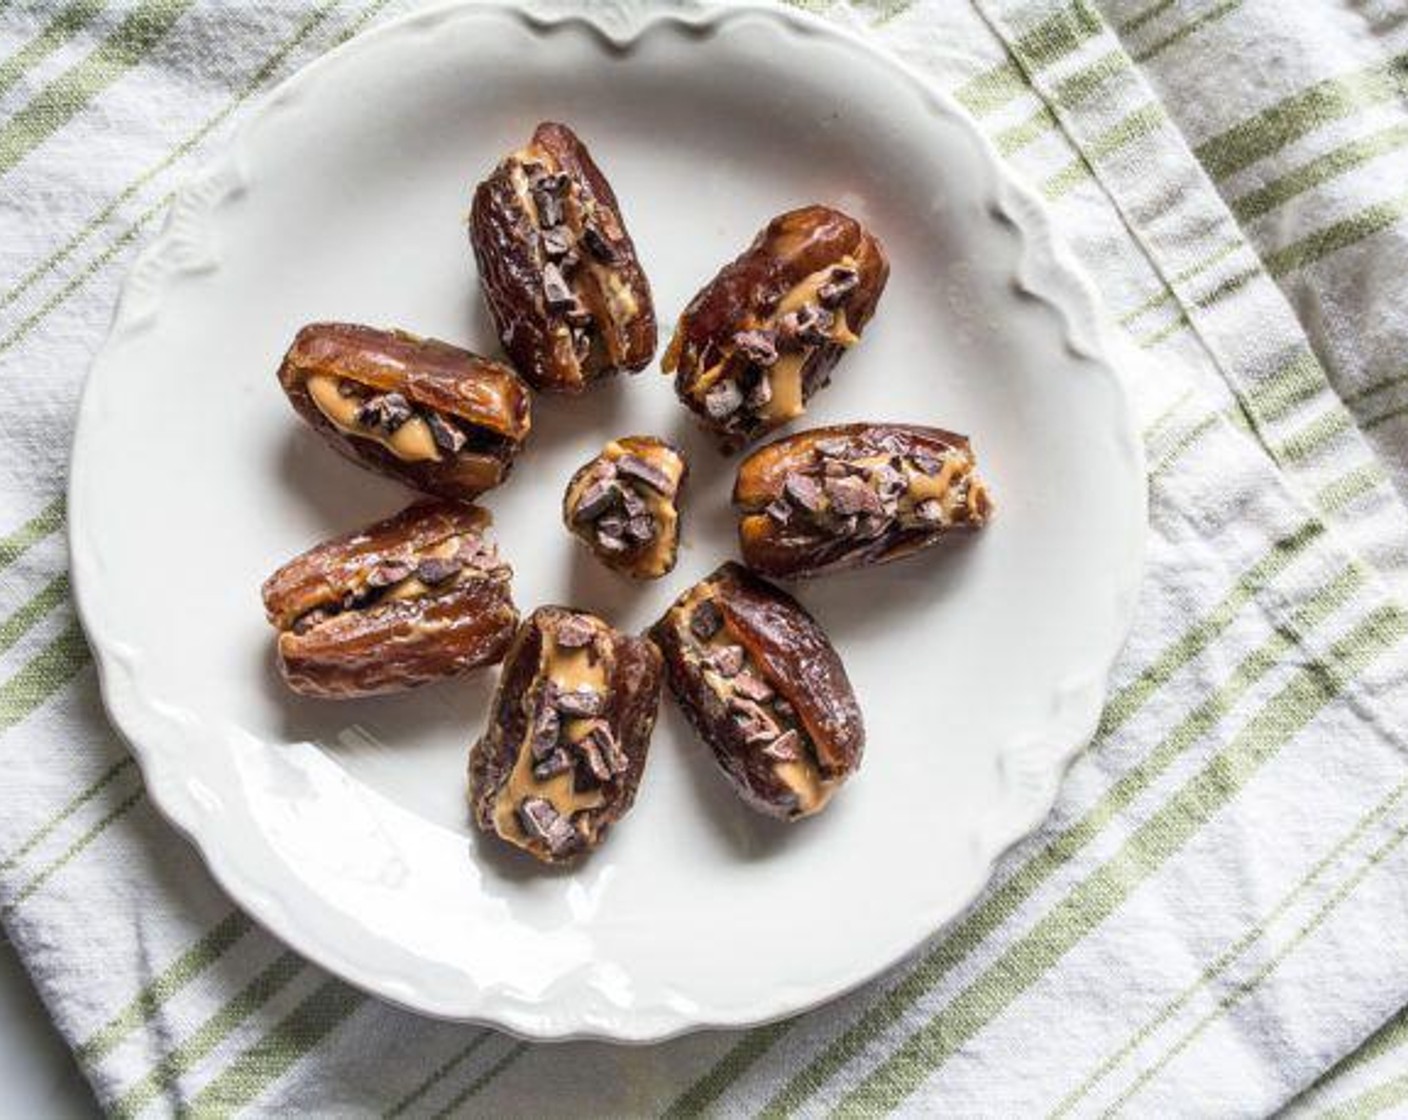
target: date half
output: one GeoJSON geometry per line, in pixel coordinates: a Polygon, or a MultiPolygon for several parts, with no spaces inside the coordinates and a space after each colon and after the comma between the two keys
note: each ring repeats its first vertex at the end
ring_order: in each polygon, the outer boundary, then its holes
{"type": "Polygon", "coordinates": [[[297,693],[320,698],[349,698],[402,690],[500,661],[518,621],[510,590],[511,570],[487,536],[491,515],[480,507],[426,500],[357,532],[326,541],[279,568],[262,586],[266,617],[277,630],[277,661],[286,683],[297,693]]]}
{"type": "Polygon", "coordinates": [[[563,522],[606,566],[638,579],[655,579],[671,571],[677,560],[680,531],[679,499],[687,474],[687,464],[678,449],[656,437],[630,436],[611,441],[602,452],[574,474],[564,495],[563,522]]]}
{"type": "Polygon", "coordinates": [[[740,551],[748,566],[765,575],[790,578],[813,576],[842,569],[887,562],[916,552],[960,532],[978,529],[988,522],[993,505],[966,437],[932,427],[892,424],[851,424],[813,429],[772,443],[752,453],[740,466],[732,498],[739,512],[740,551]]]}
{"type": "Polygon", "coordinates": [[[684,712],[744,801],[759,812],[791,820],[818,812],[860,764],[865,738],[862,714],[840,658],[819,625],[795,599],[736,564],[728,562],[677,600],[650,632],[664,655],[668,684],[684,712]]]}
{"type": "Polygon", "coordinates": [[[873,315],[888,278],[888,263],[880,243],[855,219],[835,209],[816,204],[776,216],[743,253],[719,273],[685,308],[661,365],[666,373],[674,373],[676,394],[715,435],[725,451],[733,451],[802,415],[809,398],[825,384],[841,355],[854,344],[873,315]]]}
{"type": "Polygon", "coordinates": [[[604,620],[585,612],[550,606],[539,608],[521,625],[507,654],[485,732],[471,749],[469,773],[471,807],[479,828],[549,864],[569,861],[601,844],[609,827],[631,808],[642,776],[658,708],[662,677],[660,653],[649,641],[615,631],[604,620]]]}
{"type": "Polygon", "coordinates": [[[295,410],[338,451],[354,461],[426,493],[447,499],[467,501],[503,482],[531,427],[529,396],[526,386],[508,367],[446,343],[401,332],[343,323],[318,323],[302,327],[280,365],[279,380],[295,410]]]}
{"type": "Polygon", "coordinates": [[[470,216],[470,239],[488,306],[504,348],[521,374],[539,391],[576,394],[618,370],[638,371],[650,363],[656,348],[656,322],[651,292],[611,187],[580,139],[565,124],[540,123],[527,145],[509,154],[476,190],[470,216]]]}

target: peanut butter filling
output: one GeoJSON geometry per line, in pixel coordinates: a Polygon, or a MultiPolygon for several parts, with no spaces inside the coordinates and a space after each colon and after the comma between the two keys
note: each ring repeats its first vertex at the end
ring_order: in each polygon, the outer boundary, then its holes
{"type": "Polygon", "coordinates": [[[932,530],[967,524],[982,525],[991,510],[991,502],[972,456],[955,447],[921,461],[917,457],[885,454],[850,458],[817,451],[813,463],[787,475],[779,497],[763,509],[753,508],[744,516],[745,532],[752,537],[764,532],[769,519],[788,525],[795,517],[867,539],[888,528],[932,530]]]}
{"type": "MultiPolygon", "coordinates": [[[[534,775],[534,759],[531,745],[532,723],[530,719],[510,776],[495,798],[493,813],[495,829],[501,837],[521,847],[530,848],[538,842],[525,831],[519,816],[519,808],[527,798],[540,798],[549,802],[557,814],[572,823],[589,841],[593,838],[594,826],[590,814],[574,820],[574,815],[601,808],[606,802],[601,788],[576,789],[576,768],[572,767],[544,779],[534,775]]],[[[563,691],[583,690],[605,694],[608,686],[608,667],[594,644],[569,650],[560,646],[554,634],[545,630],[542,635],[542,665],[549,681],[563,691]]],[[[589,731],[592,719],[564,719],[563,736],[569,743],[577,742],[589,731]]]]}
{"type": "Polygon", "coordinates": [[[440,460],[441,455],[426,420],[419,416],[411,416],[389,434],[366,425],[359,418],[364,398],[344,395],[341,388],[344,379],[324,374],[311,374],[306,381],[306,388],[316,407],[333,425],[346,434],[378,443],[402,460],[409,462],[440,460]]]}
{"type": "Polygon", "coordinates": [[[303,610],[288,626],[295,634],[301,634],[347,611],[366,611],[386,604],[444,595],[461,584],[486,577],[507,576],[507,567],[500,561],[495,545],[480,538],[465,534],[451,535],[432,546],[411,553],[393,554],[368,563],[351,582],[340,587],[324,586],[324,599],[303,610]]]}
{"type": "MultiPolygon", "coordinates": [[[[809,346],[802,350],[782,353],[765,374],[771,390],[770,398],[757,414],[771,425],[779,425],[802,414],[804,410],[803,374],[806,362],[817,347],[809,346]]],[[[789,291],[779,303],[774,313],[758,325],[765,329],[776,329],[783,316],[817,302],[818,291],[831,277],[833,264],[806,277],[789,291]]],[[[835,319],[828,333],[830,342],[848,348],[860,340],[849,328],[844,307],[835,310],[835,319]]],[[[848,255],[836,263],[842,267],[855,268],[855,260],[848,255]]]]}

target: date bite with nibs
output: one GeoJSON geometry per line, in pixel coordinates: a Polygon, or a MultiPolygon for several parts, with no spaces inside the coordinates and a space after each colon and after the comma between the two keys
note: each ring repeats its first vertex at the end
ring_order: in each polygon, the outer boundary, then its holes
{"type": "Polygon", "coordinates": [[[262,586],[266,617],[277,630],[277,659],[284,680],[295,693],[322,698],[349,698],[403,690],[498,662],[508,647],[518,619],[511,595],[511,571],[487,537],[491,515],[480,507],[442,501],[423,501],[360,531],[326,541],[279,568],[262,586]]]}
{"type": "Polygon", "coordinates": [[[732,451],[801,416],[810,397],[829,380],[830,373],[845,350],[855,344],[874,312],[888,277],[888,263],[880,244],[858,221],[834,209],[815,204],[774,218],[751,245],[697,294],[683,312],[661,365],[666,373],[674,373],[676,394],[714,434],[725,451],[732,451]]]}
{"type": "Polygon", "coordinates": [[[279,368],[279,380],[296,411],[338,451],[362,465],[426,493],[446,499],[468,501],[503,482],[531,427],[529,393],[523,382],[509,367],[440,341],[354,324],[314,323],[300,330],[279,368]]]}
{"type": "Polygon", "coordinates": [[[789,820],[817,813],[860,764],[865,737],[861,711],[839,656],[816,621],[790,596],[736,564],[728,562],[677,600],[650,633],[664,655],[667,680],[679,705],[743,800],[761,813],[789,820]]]}
{"type": "Polygon", "coordinates": [[[477,827],[547,863],[566,862],[600,845],[609,827],[630,809],[642,776],[658,707],[662,681],[660,652],[647,640],[618,632],[593,614],[552,606],[539,608],[520,626],[506,657],[485,732],[472,748],[469,768],[470,800],[477,827]]]}
{"type": "Polygon", "coordinates": [[[518,371],[539,391],[577,395],[618,370],[639,371],[651,362],[656,348],[656,322],[651,292],[612,189],[581,140],[565,124],[540,123],[527,145],[509,154],[475,192],[469,223],[470,239],[488,306],[502,344],[518,371]]]}
{"type": "Polygon", "coordinates": [[[577,471],[570,481],[564,497],[563,516],[567,530],[582,540],[602,563],[635,579],[655,579],[673,570],[677,558],[680,528],[679,497],[687,475],[686,461],[675,447],[654,437],[634,436],[611,441],[599,455],[577,471]]]}
{"type": "Polygon", "coordinates": [[[994,507],[966,437],[932,427],[892,424],[852,424],[813,429],[776,441],[754,452],[740,464],[732,498],[739,513],[740,554],[749,567],[767,576],[797,578],[894,560],[930,546],[959,532],[975,530],[986,524],[994,507]]]}

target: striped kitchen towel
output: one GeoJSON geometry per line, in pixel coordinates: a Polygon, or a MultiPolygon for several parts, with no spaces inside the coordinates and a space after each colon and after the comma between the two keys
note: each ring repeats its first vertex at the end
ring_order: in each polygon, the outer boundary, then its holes
{"type": "Polygon", "coordinates": [[[68,596],[62,491],[77,394],[127,265],[159,221],[179,182],[210,155],[259,94],[312,57],[408,5],[391,0],[0,0],[0,790],[0,917],[103,1105],[118,1116],[195,1112],[526,1116],[749,1114],[1146,1115],[1374,1115],[1408,1103],[1408,510],[1408,16],[1401,0],[904,0],[805,5],[875,37],[966,105],[1017,172],[1044,194],[1124,331],[1152,357],[1131,373],[1148,451],[1152,530],[1147,581],[1096,741],[1071,771],[1051,820],[1009,855],[976,906],[909,960],[843,1001],[775,1025],[640,1048],[529,1045],[490,1030],[433,1023],[382,1005],[301,960],[235,909],[146,799],[138,771],[103,718],[90,660],[68,596]]]}

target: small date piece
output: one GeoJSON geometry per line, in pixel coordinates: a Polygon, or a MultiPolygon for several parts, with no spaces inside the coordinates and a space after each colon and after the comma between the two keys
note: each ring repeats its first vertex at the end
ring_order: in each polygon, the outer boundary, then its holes
{"type": "Polygon", "coordinates": [[[486,730],[471,750],[469,768],[470,802],[477,827],[547,863],[564,863],[600,845],[609,827],[631,808],[644,770],[661,691],[662,671],[660,652],[647,640],[617,632],[601,619],[588,613],[552,606],[539,608],[521,624],[506,657],[486,730]]]}
{"type": "Polygon", "coordinates": [[[279,568],[262,586],[266,617],[277,630],[277,660],[285,681],[294,692],[319,698],[349,698],[403,690],[498,662],[508,647],[518,618],[511,596],[511,570],[487,538],[491,515],[480,507],[442,501],[424,501],[360,531],[326,541],[279,568]]]}
{"type": "Polygon", "coordinates": [[[618,370],[639,371],[655,356],[657,330],[651,291],[622,218],[616,195],[580,139],[565,124],[540,123],[527,145],[509,154],[475,191],[468,232],[488,306],[504,348],[520,373],[538,391],[577,394],[618,370]]]}
{"type": "Polygon", "coordinates": [[[848,568],[882,563],[912,554],[960,532],[981,528],[991,516],[993,505],[966,437],[932,427],[891,424],[851,424],[813,429],[776,441],[754,452],[740,464],[732,498],[738,510],[741,555],[749,567],[767,576],[794,578],[813,576],[848,568]]]}
{"type": "Polygon", "coordinates": [[[336,450],[360,464],[424,492],[446,499],[468,501],[504,481],[531,427],[529,393],[523,382],[506,366],[451,345],[404,332],[343,323],[316,323],[301,328],[282,362],[278,378],[294,409],[336,450]]]}
{"type": "Polygon", "coordinates": [[[714,434],[725,451],[732,451],[801,416],[810,397],[828,381],[831,371],[846,349],[854,345],[873,314],[888,277],[888,261],[879,243],[857,220],[826,206],[813,205],[776,216],[741,255],[725,267],[685,308],[662,362],[663,371],[674,374],[676,394],[714,434]]]}
{"type": "Polygon", "coordinates": [[[789,820],[819,812],[860,763],[866,737],[861,712],[839,656],[816,621],[792,597],[738,565],[729,562],[680,597],[650,632],[664,656],[668,682],[677,702],[743,800],[759,812],[789,820]]]}
{"type": "Polygon", "coordinates": [[[646,436],[633,436],[611,441],[600,454],[573,474],[564,496],[563,517],[567,529],[586,543],[596,557],[609,567],[638,579],[656,579],[673,569],[677,557],[680,529],[679,498],[688,471],[680,451],[662,440],[646,436]]]}

